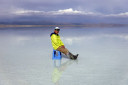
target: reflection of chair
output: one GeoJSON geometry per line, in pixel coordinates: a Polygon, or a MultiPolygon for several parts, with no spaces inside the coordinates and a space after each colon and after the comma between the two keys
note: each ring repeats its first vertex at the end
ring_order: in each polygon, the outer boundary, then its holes
{"type": "Polygon", "coordinates": [[[61,65],[61,59],[57,60],[54,59],[53,62],[54,67],[59,68],[61,65]]]}
{"type": "Polygon", "coordinates": [[[60,60],[62,58],[61,53],[61,52],[53,49],[53,54],[52,59],[54,60],[58,59],[56,60],[60,60]]]}

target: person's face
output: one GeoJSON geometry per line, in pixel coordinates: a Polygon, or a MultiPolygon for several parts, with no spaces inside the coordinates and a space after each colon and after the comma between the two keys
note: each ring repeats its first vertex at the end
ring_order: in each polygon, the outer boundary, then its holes
{"type": "Polygon", "coordinates": [[[58,34],[60,30],[58,29],[54,31],[56,32],[54,33],[58,34]]]}

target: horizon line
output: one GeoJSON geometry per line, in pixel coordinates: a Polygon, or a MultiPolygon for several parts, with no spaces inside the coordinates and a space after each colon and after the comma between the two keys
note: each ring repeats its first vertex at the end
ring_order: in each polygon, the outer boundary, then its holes
{"type": "Polygon", "coordinates": [[[16,25],[10,24],[0,24],[0,28],[5,27],[57,27],[55,26],[62,27],[117,27],[128,26],[128,24],[110,24],[100,23],[98,24],[83,24],[79,25],[71,24],[59,24],[49,25],[51,24],[47,25],[48,24],[44,25],[28,25],[30,24],[26,25],[22,25],[14,24],[16,25]]]}

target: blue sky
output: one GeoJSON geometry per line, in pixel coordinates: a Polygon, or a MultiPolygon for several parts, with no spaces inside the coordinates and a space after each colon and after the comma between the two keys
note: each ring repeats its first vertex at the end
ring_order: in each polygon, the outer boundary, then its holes
{"type": "Polygon", "coordinates": [[[47,17],[56,16],[62,15],[66,17],[68,14],[69,16],[76,15],[78,19],[79,16],[85,16],[85,18],[89,17],[95,19],[94,17],[100,17],[100,19],[105,19],[105,20],[109,18],[114,19],[118,19],[122,21],[121,19],[127,19],[125,20],[127,23],[128,19],[128,8],[127,6],[128,0],[0,0],[0,11],[1,9],[0,15],[0,19],[9,18],[14,19],[12,18],[26,16],[30,17],[37,16],[43,17],[41,18],[43,19],[47,19],[47,17]]]}

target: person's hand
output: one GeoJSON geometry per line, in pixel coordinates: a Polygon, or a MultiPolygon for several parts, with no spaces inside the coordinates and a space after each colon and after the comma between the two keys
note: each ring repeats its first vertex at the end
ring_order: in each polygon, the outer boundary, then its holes
{"type": "Polygon", "coordinates": [[[63,45],[60,47],[65,48],[65,46],[63,45]]]}

